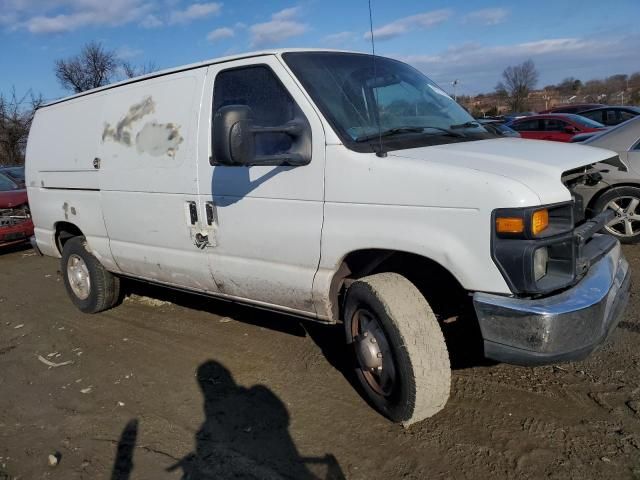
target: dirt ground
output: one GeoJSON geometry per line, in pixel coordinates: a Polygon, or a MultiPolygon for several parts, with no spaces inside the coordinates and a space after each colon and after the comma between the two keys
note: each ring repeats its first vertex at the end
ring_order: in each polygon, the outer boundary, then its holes
{"type": "MultiPolygon", "coordinates": [[[[640,296],[633,294],[626,316],[605,346],[585,361],[557,366],[526,368],[484,362],[469,353],[457,352],[450,401],[441,413],[408,429],[392,424],[372,410],[354,389],[339,330],[271,313],[130,283],[125,288],[135,294],[115,309],[91,317],[78,312],[67,298],[55,259],[36,257],[30,249],[13,249],[0,255],[0,479],[210,479],[245,478],[276,479],[420,479],[463,478],[640,479],[640,325],[637,314],[640,296]]],[[[635,276],[635,285],[640,285],[640,247],[625,248],[635,276]]]]}

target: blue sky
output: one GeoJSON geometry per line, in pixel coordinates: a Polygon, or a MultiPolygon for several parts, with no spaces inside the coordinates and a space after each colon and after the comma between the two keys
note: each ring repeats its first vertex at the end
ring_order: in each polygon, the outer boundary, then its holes
{"type": "MultiPolygon", "coordinates": [[[[0,0],[0,92],[7,93],[14,85],[20,95],[30,88],[50,99],[66,95],[58,85],[53,72],[54,60],[77,53],[85,42],[96,40],[117,52],[121,58],[137,64],[152,62],[159,68],[167,68],[223,55],[273,47],[325,47],[369,51],[367,0],[306,0],[294,1],[224,0],[214,1],[162,0],[0,0]]],[[[640,70],[640,0],[616,0],[610,3],[599,0],[474,1],[372,0],[377,53],[405,60],[423,71],[450,92],[450,81],[459,80],[458,93],[475,93],[492,90],[505,67],[532,58],[540,73],[540,87],[570,76],[587,79],[640,70]]]]}

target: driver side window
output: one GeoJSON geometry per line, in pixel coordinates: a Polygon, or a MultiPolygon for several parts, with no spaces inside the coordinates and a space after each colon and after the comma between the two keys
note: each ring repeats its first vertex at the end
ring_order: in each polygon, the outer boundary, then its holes
{"type": "MultiPolygon", "coordinates": [[[[298,115],[302,115],[289,93],[269,67],[260,65],[255,66],[236,68],[220,72],[216,77],[214,85],[213,104],[213,117],[221,107],[232,105],[244,105],[251,108],[254,124],[263,127],[274,127],[281,126],[292,120],[298,115]]],[[[292,146],[292,137],[283,133],[264,132],[256,135],[256,155],[275,155],[288,153],[292,146]]]]}

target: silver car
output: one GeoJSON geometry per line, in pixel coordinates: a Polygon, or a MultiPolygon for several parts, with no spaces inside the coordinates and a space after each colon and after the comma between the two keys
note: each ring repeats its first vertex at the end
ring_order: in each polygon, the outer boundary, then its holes
{"type": "Polygon", "coordinates": [[[588,139],[580,144],[617,151],[618,156],[595,165],[593,170],[577,176],[571,186],[573,191],[577,196],[576,200],[582,203],[586,216],[591,217],[607,209],[613,210],[616,216],[605,226],[607,232],[614,235],[623,243],[638,243],[640,239],[640,117],[636,117],[588,139]]]}

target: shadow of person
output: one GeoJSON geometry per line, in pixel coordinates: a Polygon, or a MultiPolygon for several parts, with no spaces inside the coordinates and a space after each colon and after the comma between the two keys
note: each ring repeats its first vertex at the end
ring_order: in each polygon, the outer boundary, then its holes
{"type": "Polygon", "coordinates": [[[128,422],[123,431],[118,442],[115,460],[111,476],[111,480],[128,480],[133,470],[133,455],[136,444],[138,429],[138,419],[133,419],[128,422]]]}
{"type": "Polygon", "coordinates": [[[305,458],[300,456],[288,431],[290,416],[285,406],[274,393],[264,386],[258,385],[247,388],[237,385],[229,371],[218,362],[211,360],[200,365],[197,372],[197,378],[204,397],[205,420],[196,434],[196,446],[194,451],[167,470],[172,471],[181,468],[183,472],[182,480],[206,480],[234,478],[249,479],[280,480],[285,479],[308,480],[322,478],[315,475],[306,467],[310,464],[319,464],[326,472],[326,479],[344,480],[344,476],[332,454],[317,458],[305,458]]]}
{"type": "Polygon", "coordinates": [[[232,205],[246,196],[265,182],[279,174],[287,171],[295,167],[287,166],[275,166],[257,178],[251,179],[251,167],[246,167],[216,166],[213,170],[211,185],[211,190],[215,198],[215,204],[221,207],[232,205]]]}

